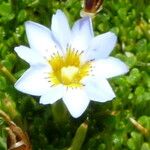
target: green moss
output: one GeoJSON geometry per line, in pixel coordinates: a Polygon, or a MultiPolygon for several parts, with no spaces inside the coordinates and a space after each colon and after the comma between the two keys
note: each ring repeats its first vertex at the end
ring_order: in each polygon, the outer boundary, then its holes
{"type": "MultiPolygon", "coordinates": [[[[44,106],[38,103],[39,99],[38,97],[32,97],[15,90],[14,85],[3,73],[0,73],[0,108],[6,111],[11,117],[12,115],[15,122],[27,131],[34,150],[64,150],[70,147],[75,134],[79,126],[85,121],[88,125],[87,133],[81,149],[84,150],[128,150],[126,149],[135,150],[150,150],[149,137],[145,137],[141,131],[129,121],[129,117],[133,117],[141,125],[150,131],[150,31],[150,26],[149,22],[150,18],[150,4],[148,0],[138,1],[140,0],[106,0],[104,3],[103,8],[96,16],[93,20],[95,34],[99,34],[104,32],[111,31],[117,34],[118,38],[117,44],[111,55],[116,57],[124,61],[129,66],[130,70],[128,74],[123,76],[117,77],[109,80],[116,94],[116,98],[110,102],[102,103],[91,102],[85,113],[80,118],[75,119],[70,116],[63,122],[59,123],[52,114],[54,110],[51,105],[46,105],[44,106]],[[14,107],[15,111],[10,111],[10,107],[4,106],[3,105],[7,96],[9,96],[14,107]]],[[[8,1],[4,0],[0,2],[0,64],[3,64],[17,79],[28,68],[28,64],[19,58],[14,51],[14,47],[20,45],[27,45],[27,40],[24,27],[24,22],[28,20],[35,21],[50,27],[52,14],[58,9],[62,9],[69,19],[70,24],[72,25],[74,21],[80,18],[81,3],[77,0],[12,0],[8,1]]],[[[7,125],[0,121],[0,126],[2,130],[0,134],[0,149],[6,149],[6,135],[3,131],[7,125]]]]}

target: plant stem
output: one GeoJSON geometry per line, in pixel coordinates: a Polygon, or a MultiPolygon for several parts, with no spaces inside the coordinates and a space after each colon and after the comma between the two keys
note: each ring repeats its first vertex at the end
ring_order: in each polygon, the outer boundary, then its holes
{"type": "Polygon", "coordinates": [[[74,138],[71,146],[68,150],[80,150],[85,139],[88,127],[89,126],[85,123],[82,123],[77,130],[74,138]]]}
{"type": "Polygon", "coordinates": [[[149,130],[146,128],[145,128],[139,123],[134,119],[130,117],[129,119],[134,126],[144,135],[147,136],[149,136],[149,130]]]}
{"type": "Polygon", "coordinates": [[[8,79],[13,83],[17,82],[16,81],[16,79],[6,67],[1,64],[0,65],[0,71],[7,76],[8,79]]]}

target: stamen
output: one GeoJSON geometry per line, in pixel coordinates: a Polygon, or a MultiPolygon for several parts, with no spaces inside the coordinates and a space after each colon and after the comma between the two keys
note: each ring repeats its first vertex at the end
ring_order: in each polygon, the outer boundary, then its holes
{"type": "Polygon", "coordinates": [[[52,55],[48,62],[52,68],[52,72],[50,73],[49,74],[50,83],[51,81],[52,85],[50,86],[59,85],[57,84],[62,84],[66,86],[66,87],[73,88],[83,87],[84,85],[80,82],[83,77],[88,76],[91,71],[92,66],[90,61],[84,63],[82,62],[81,64],[80,56],[83,52],[84,51],[78,52],[80,51],[73,49],[75,48],[71,48],[71,46],[67,45],[67,50],[64,56],[60,55],[59,51],[58,51],[52,55]]]}

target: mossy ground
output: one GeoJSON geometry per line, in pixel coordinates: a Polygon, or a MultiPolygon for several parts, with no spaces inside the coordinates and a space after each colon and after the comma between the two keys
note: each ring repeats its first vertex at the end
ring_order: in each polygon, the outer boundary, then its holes
{"type": "MultiPolygon", "coordinates": [[[[130,70],[128,74],[114,78],[109,80],[116,94],[116,98],[110,102],[102,103],[91,102],[85,113],[80,118],[76,119],[72,118],[69,114],[57,111],[62,105],[59,101],[57,105],[42,105],[38,103],[40,97],[32,97],[26,94],[22,94],[14,88],[15,79],[8,74],[5,69],[8,71],[17,79],[21,76],[24,71],[29,67],[28,64],[19,58],[14,51],[14,47],[20,45],[28,45],[24,27],[24,21],[31,20],[43,24],[50,27],[52,14],[56,12],[57,9],[62,9],[69,19],[71,25],[80,17],[81,3],[79,0],[0,0],[0,108],[8,114],[16,124],[28,133],[30,140],[32,144],[33,150],[61,150],[69,148],[71,144],[77,129],[84,121],[88,126],[87,134],[81,149],[84,150],[150,150],[150,2],[145,0],[104,0],[103,9],[99,12],[93,20],[95,35],[110,31],[115,32],[118,37],[118,41],[116,46],[111,55],[121,59],[129,66],[130,70]],[[143,128],[139,128],[131,122],[130,118],[135,119],[143,128]],[[148,130],[147,134],[143,133],[143,129],[148,130]]],[[[0,150],[6,150],[7,148],[6,139],[7,135],[5,131],[6,124],[4,122],[3,117],[0,120],[0,150]]]]}

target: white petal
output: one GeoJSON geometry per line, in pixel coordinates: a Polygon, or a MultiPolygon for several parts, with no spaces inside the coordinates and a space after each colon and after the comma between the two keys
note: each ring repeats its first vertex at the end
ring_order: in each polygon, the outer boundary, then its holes
{"type": "Polygon", "coordinates": [[[88,77],[84,79],[83,78],[82,82],[85,86],[84,85],[85,91],[86,91],[88,96],[90,100],[92,100],[100,102],[105,102],[110,100],[114,98],[115,96],[115,95],[111,87],[106,79],[102,78],[90,77],[88,77]]]}
{"type": "Polygon", "coordinates": [[[70,38],[70,31],[71,33],[70,29],[67,19],[65,15],[61,10],[57,10],[56,14],[54,16],[53,14],[52,21],[51,29],[53,33],[53,34],[60,44],[64,52],[66,51],[66,47],[68,42],[70,38]]]}
{"type": "Polygon", "coordinates": [[[64,86],[60,85],[56,86],[53,86],[49,88],[45,94],[41,96],[40,101],[40,103],[45,104],[53,104],[54,103],[61,98],[62,98],[65,92],[66,88],[64,86]]]}
{"type": "Polygon", "coordinates": [[[91,60],[95,59],[94,60],[102,58],[104,58],[108,57],[111,52],[115,46],[117,39],[116,35],[115,34],[111,32],[109,32],[99,35],[92,39],[92,42],[91,40],[90,45],[86,53],[85,54],[85,59],[87,60],[91,60]]]}
{"type": "Polygon", "coordinates": [[[50,30],[46,27],[37,23],[31,21],[27,21],[25,24],[27,36],[30,46],[32,49],[37,51],[43,56],[47,58],[51,56],[53,53],[57,53],[57,51],[61,53],[61,52],[56,42],[55,43],[53,36],[52,38],[52,34],[50,30]]]}
{"type": "Polygon", "coordinates": [[[15,84],[15,88],[20,91],[24,93],[31,94],[31,95],[40,96],[44,94],[51,85],[50,84],[48,81],[48,74],[50,71],[50,66],[48,69],[47,66],[39,65],[37,66],[33,66],[28,69],[15,84]]]}
{"type": "Polygon", "coordinates": [[[89,43],[93,37],[93,30],[91,20],[91,18],[87,17],[85,17],[81,19],[76,22],[75,23],[72,29],[70,44],[69,45],[73,48],[79,51],[83,51],[87,49],[89,44],[89,43]]]}
{"type": "Polygon", "coordinates": [[[23,46],[17,46],[19,47],[15,47],[14,51],[15,49],[15,51],[19,56],[20,57],[30,64],[31,65],[42,63],[45,64],[46,62],[46,60],[42,57],[39,55],[40,54],[27,47],[23,46]]]}
{"type": "Polygon", "coordinates": [[[74,89],[68,88],[66,93],[63,98],[63,100],[67,107],[71,115],[75,118],[79,117],[85,110],[87,107],[89,103],[89,100],[84,90],[83,92],[83,89],[77,88],[72,88],[74,89]]]}
{"type": "Polygon", "coordinates": [[[93,62],[93,71],[92,73],[97,76],[107,78],[109,78],[124,74],[128,72],[129,70],[127,65],[120,60],[116,58],[112,57],[108,57],[107,59],[103,59],[93,62]]]}

